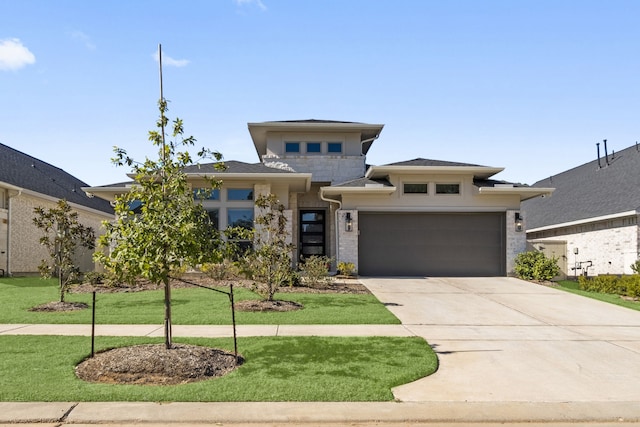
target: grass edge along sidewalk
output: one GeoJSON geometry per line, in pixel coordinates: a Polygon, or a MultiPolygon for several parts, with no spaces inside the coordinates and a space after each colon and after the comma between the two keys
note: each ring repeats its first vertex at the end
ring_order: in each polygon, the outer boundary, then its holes
{"type": "MultiPolygon", "coordinates": [[[[371,294],[307,293],[291,293],[276,294],[277,298],[303,303],[304,309],[287,312],[236,312],[237,324],[266,324],[400,324],[399,320],[371,294]]],[[[3,308],[0,312],[0,324],[91,324],[91,309],[69,312],[33,312],[28,310],[38,305],[57,300],[57,289],[54,280],[43,280],[37,277],[0,278],[0,292],[3,302],[3,308]]],[[[161,290],[125,293],[97,294],[96,324],[161,324],[163,320],[163,298],[161,290]]],[[[173,324],[190,325],[225,325],[231,323],[228,296],[198,288],[172,289],[173,324]]],[[[258,299],[257,295],[246,289],[239,288],[235,293],[236,302],[246,299],[258,299]]],[[[68,294],[69,301],[91,304],[91,294],[68,294]]]]}
{"type": "MultiPolygon", "coordinates": [[[[70,336],[18,336],[0,335],[0,369],[6,374],[0,377],[0,401],[143,401],[148,402],[191,401],[204,402],[227,401],[393,401],[392,388],[429,375],[437,370],[437,357],[425,339],[414,337],[259,337],[241,338],[238,345],[246,363],[228,375],[210,380],[174,386],[159,386],[97,384],[84,382],[75,376],[73,367],[87,356],[90,344],[86,337],[70,336]]],[[[98,348],[103,349],[143,343],[161,342],[161,338],[135,337],[101,337],[98,348]]],[[[227,349],[233,348],[231,339],[179,338],[174,341],[227,349]]]]}

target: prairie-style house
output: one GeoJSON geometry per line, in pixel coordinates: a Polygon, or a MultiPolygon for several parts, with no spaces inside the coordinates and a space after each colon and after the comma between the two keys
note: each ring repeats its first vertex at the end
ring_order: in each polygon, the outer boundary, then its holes
{"type": "MultiPolygon", "coordinates": [[[[504,276],[513,272],[515,256],[526,249],[525,223],[521,210],[521,201],[552,193],[552,188],[534,188],[492,179],[502,168],[420,158],[378,166],[367,165],[366,156],[383,130],[383,125],[319,120],[249,123],[248,128],[260,161],[256,163],[225,161],[226,171],[218,173],[211,164],[190,167],[185,170],[194,189],[206,186],[203,176],[214,176],[223,181],[222,188],[202,203],[221,229],[234,225],[251,225],[256,214],[254,199],[256,195],[274,193],[285,206],[290,234],[295,246],[294,263],[304,256],[326,255],[335,261],[353,262],[361,276],[504,276]]],[[[85,188],[88,193],[109,200],[126,191],[131,182],[106,186],[85,188]]]]}

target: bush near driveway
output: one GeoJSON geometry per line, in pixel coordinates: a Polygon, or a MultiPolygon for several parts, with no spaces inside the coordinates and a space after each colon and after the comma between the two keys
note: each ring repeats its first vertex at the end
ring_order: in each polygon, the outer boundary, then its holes
{"type": "Polygon", "coordinates": [[[637,275],[626,276],[602,275],[588,278],[581,275],[578,280],[580,285],[580,289],[591,292],[595,292],[621,295],[632,298],[640,298],[640,275],[636,274],[637,275]]]}

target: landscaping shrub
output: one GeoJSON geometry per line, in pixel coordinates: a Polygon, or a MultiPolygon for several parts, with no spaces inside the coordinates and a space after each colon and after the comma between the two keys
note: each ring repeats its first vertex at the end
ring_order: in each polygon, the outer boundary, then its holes
{"type": "Polygon", "coordinates": [[[620,277],[612,275],[601,275],[595,277],[589,278],[582,276],[579,277],[579,281],[580,289],[585,291],[610,294],[613,294],[636,298],[640,297],[640,275],[633,275],[620,277]]]}
{"type": "Polygon", "coordinates": [[[518,254],[515,261],[515,273],[521,278],[527,280],[541,280],[539,281],[550,280],[559,274],[559,267],[557,264],[557,257],[547,258],[542,252],[534,251],[530,251],[518,254]]]}
{"type": "Polygon", "coordinates": [[[355,270],[355,264],[350,262],[348,262],[340,261],[337,266],[338,271],[343,275],[347,276],[351,276],[354,274],[355,270]]]}
{"type": "Polygon", "coordinates": [[[332,280],[329,274],[329,266],[331,262],[330,258],[323,256],[313,256],[302,258],[302,262],[299,267],[301,271],[301,279],[304,284],[311,287],[316,286],[330,282],[332,280]]]}

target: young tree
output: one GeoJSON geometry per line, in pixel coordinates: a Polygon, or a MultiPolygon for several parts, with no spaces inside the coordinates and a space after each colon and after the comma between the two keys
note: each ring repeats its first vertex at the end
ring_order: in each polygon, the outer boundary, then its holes
{"type": "MultiPolygon", "coordinates": [[[[158,159],[138,163],[128,156],[125,150],[115,147],[116,158],[112,159],[114,164],[131,166],[135,175],[135,183],[129,192],[116,198],[115,207],[117,220],[105,223],[106,231],[100,238],[100,243],[107,250],[96,253],[96,259],[115,275],[116,280],[130,282],[142,277],[164,287],[164,303],[165,307],[164,326],[165,344],[167,349],[171,349],[171,297],[170,274],[186,265],[194,266],[207,262],[217,262],[220,258],[220,235],[212,225],[206,212],[200,203],[196,202],[183,169],[195,162],[186,148],[195,144],[194,136],[184,137],[183,121],[177,118],[173,122],[172,140],[167,142],[165,136],[167,101],[161,98],[159,102],[160,117],[157,123],[159,131],[149,131],[149,139],[158,149],[158,159]],[[135,213],[130,209],[133,203],[139,206],[135,213]]],[[[220,153],[202,149],[198,154],[199,158],[212,157],[217,161],[218,168],[223,169],[220,153]]],[[[219,188],[220,182],[208,178],[209,185],[213,188],[219,188]]]]}
{"type": "Polygon", "coordinates": [[[292,267],[291,254],[294,246],[289,242],[289,233],[287,229],[287,219],[284,213],[284,207],[274,194],[258,196],[255,202],[261,213],[255,218],[255,229],[253,239],[255,248],[249,251],[241,260],[242,268],[245,275],[254,282],[254,290],[266,301],[273,301],[273,297],[280,286],[292,284],[295,279],[295,272],[292,267]]]}
{"type": "Polygon", "coordinates": [[[50,258],[49,262],[43,259],[38,268],[43,277],[49,278],[55,275],[58,279],[60,294],[60,302],[64,302],[65,295],[73,277],[79,273],[79,269],[74,262],[74,255],[79,248],[83,247],[90,250],[94,249],[96,237],[93,228],[82,225],[78,220],[78,213],[72,210],[67,201],[63,199],[58,201],[56,207],[47,209],[40,207],[34,208],[34,214],[33,223],[44,233],[39,242],[48,249],[50,258]]]}

